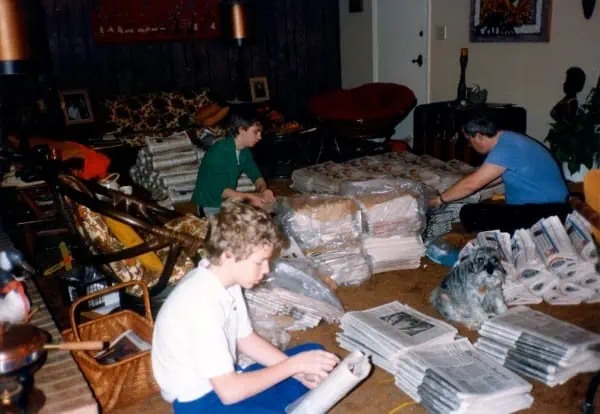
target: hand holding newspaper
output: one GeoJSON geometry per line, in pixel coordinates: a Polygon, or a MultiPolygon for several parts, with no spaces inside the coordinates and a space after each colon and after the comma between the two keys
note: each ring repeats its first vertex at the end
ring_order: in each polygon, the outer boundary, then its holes
{"type": "Polygon", "coordinates": [[[367,357],[359,351],[354,351],[345,358],[318,386],[285,408],[287,414],[320,414],[325,413],[329,410],[355,387],[364,380],[371,370],[371,365],[367,357]]]}

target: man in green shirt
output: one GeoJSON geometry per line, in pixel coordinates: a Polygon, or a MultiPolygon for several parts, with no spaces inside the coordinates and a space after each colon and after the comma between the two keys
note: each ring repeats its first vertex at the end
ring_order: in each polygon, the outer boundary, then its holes
{"type": "Polygon", "coordinates": [[[205,155],[199,169],[192,199],[204,212],[206,216],[212,216],[219,211],[222,201],[227,198],[245,200],[256,206],[261,206],[275,201],[273,193],[268,188],[266,183],[254,161],[250,148],[254,147],[261,139],[262,128],[259,122],[246,120],[233,115],[228,130],[230,136],[212,145],[205,155]],[[256,192],[246,193],[236,191],[237,182],[243,171],[255,184],[256,192]]]}

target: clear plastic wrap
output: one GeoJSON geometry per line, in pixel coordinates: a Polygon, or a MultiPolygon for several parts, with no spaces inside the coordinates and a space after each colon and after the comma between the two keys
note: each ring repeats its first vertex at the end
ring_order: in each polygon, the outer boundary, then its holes
{"type": "Polygon", "coordinates": [[[420,234],[426,225],[426,206],[423,187],[420,183],[411,180],[401,179],[386,179],[382,178],[366,181],[343,183],[340,188],[340,195],[352,197],[357,203],[361,209],[364,228],[365,233],[373,237],[389,237],[399,235],[409,235],[420,234]]]}
{"type": "Polygon", "coordinates": [[[320,301],[326,302],[343,312],[343,305],[335,293],[323,280],[328,275],[321,274],[319,270],[312,262],[302,259],[279,259],[274,262],[272,270],[267,276],[263,283],[265,287],[276,287],[286,289],[320,301]]]}
{"type": "Polygon", "coordinates": [[[305,251],[305,255],[316,263],[322,271],[328,273],[336,284],[341,285],[357,285],[361,284],[370,278],[372,274],[370,264],[360,241],[358,240],[342,245],[332,246],[325,246],[315,249],[310,249],[305,251]]]}
{"type": "Polygon", "coordinates": [[[305,195],[279,199],[275,211],[278,220],[281,224],[285,233],[289,236],[294,238],[302,249],[312,249],[324,246],[335,246],[344,244],[350,241],[358,239],[362,231],[362,219],[359,207],[351,198],[345,197],[322,195],[305,195]]]}

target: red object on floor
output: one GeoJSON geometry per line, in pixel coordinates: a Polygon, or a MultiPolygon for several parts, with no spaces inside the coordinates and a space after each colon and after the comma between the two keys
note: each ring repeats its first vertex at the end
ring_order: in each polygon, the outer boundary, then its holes
{"type": "Polygon", "coordinates": [[[409,150],[409,147],[406,141],[400,140],[392,140],[391,143],[391,148],[393,152],[404,152],[409,150]]]}

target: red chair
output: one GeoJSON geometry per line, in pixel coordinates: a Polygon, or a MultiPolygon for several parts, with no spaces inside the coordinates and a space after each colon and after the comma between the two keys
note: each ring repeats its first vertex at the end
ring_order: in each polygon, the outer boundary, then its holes
{"type": "MultiPolygon", "coordinates": [[[[339,143],[338,139],[344,140],[351,139],[369,140],[375,138],[384,138],[385,144],[394,133],[395,127],[409,115],[418,102],[411,89],[405,86],[392,83],[369,83],[358,87],[333,91],[313,98],[309,105],[310,112],[321,121],[323,129],[339,143]]],[[[380,147],[382,143],[378,143],[380,147]]]]}

